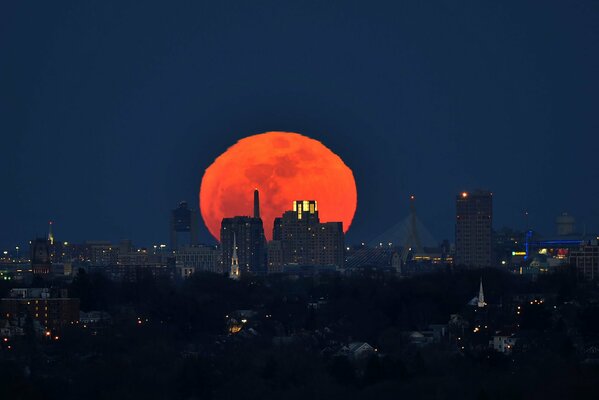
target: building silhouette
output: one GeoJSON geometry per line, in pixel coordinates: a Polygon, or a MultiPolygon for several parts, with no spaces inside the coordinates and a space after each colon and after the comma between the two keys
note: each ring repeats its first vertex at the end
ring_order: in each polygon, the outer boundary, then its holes
{"type": "Polygon", "coordinates": [[[599,247],[597,239],[596,239],[583,244],[578,248],[570,251],[570,263],[574,268],[577,274],[577,277],[581,280],[599,280],[599,247]]]}
{"type": "MultiPolygon", "coordinates": [[[[282,265],[292,264],[312,266],[334,266],[342,269],[344,262],[344,234],[341,222],[334,222],[320,223],[317,204],[316,200],[298,200],[293,202],[293,209],[285,212],[280,220],[275,221],[273,232],[273,238],[278,238],[281,243],[280,248],[282,265]]],[[[276,246],[272,245],[272,254],[275,258],[276,246]]],[[[273,269],[279,267],[273,263],[273,269]]]]}
{"type": "Polygon", "coordinates": [[[189,208],[187,202],[182,201],[177,208],[171,211],[170,230],[170,244],[172,250],[177,250],[180,245],[193,245],[197,244],[198,226],[198,216],[197,211],[189,208]]]}
{"type": "Polygon", "coordinates": [[[37,238],[31,242],[31,262],[32,270],[33,274],[38,275],[47,275],[51,273],[51,256],[50,243],[47,239],[43,238],[37,238]]]}
{"type": "Polygon", "coordinates": [[[180,246],[179,247],[175,254],[176,263],[189,271],[198,272],[202,271],[205,272],[222,273],[221,251],[214,246],[198,245],[180,246]]]}
{"type": "Polygon", "coordinates": [[[222,251],[222,259],[224,270],[229,272],[234,250],[236,250],[239,265],[240,275],[251,274],[266,274],[266,242],[262,220],[259,216],[259,195],[257,190],[254,191],[254,216],[237,216],[229,218],[223,218],[221,225],[221,231],[220,235],[222,251]]]}
{"type": "Polygon", "coordinates": [[[456,245],[455,264],[472,268],[479,268],[490,267],[492,263],[492,193],[480,190],[472,192],[464,192],[457,195],[456,200],[456,245]]]}
{"type": "Polygon", "coordinates": [[[52,338],[59,339],[55,335],[61,331],[65,326],[70,326],[79,321],[80,301],[78,298],[70,298],[66,289],[62,289],[58,290],[46,288],[15,288],[10,290],[10,297],[0,299],[0,312],[6,319],[16,321],[23,320],[27,318],[39,323],[44,331],[44,336],[52,336],[52,338]]]}

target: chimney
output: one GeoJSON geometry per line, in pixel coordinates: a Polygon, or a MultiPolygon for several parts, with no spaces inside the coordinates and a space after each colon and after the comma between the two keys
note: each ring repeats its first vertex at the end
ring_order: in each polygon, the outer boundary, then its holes
{"type": "Polygon", "coordinates": [[[260,218],[260,212],[259,197],[259,193],[258,189],[255,189],[254,192],[254,213],[253,217],[256,218],[260,218]]]}

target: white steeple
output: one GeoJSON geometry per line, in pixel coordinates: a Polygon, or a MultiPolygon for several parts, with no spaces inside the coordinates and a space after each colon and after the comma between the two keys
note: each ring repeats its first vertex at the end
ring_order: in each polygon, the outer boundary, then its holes
{"type": "Polygon", "coordinates": [[[479,308],[485,307],[487,305],[484,300],[484,296],[483,287],[482,278],[481,276],[480,283],[478,299],[478,303],[477,304],[479,308]]]}
{"type": "Polygon", "coordinates": [[[233,250],[232,254],[230,270],[229,274],[229,278],[236,280],[238,280],[240,277],[239,262],[237,253],[236,236],[234,232],[234,237],[233,250]]]}
{"type": "Polygon", "coordinates": [[[48,240],[51,246],[52,245],[54,244],[54,238],[52,228],[53,222],[51,221],[49,221],[48,236],[48,240]]]}

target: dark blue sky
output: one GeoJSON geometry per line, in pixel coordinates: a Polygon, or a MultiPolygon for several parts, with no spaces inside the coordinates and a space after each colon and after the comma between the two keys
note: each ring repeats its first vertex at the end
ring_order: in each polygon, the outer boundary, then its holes
{"type": "Polygon", "coordinates": [[[521,210],[530,209],[532,226],[551,234],[555,215],[567,210],[590,230],[599,230],[599,194],[597,156],[599,145],[599,3],[595,1],[450,1],[415,1],[361,2],[339,1],[140,2],[116,1],[4,2],[0,10],[0,123],[1,147],[0,246],[13,246],[45,232],[48,219],[55,220],[57,238],[72,241],[131,238],[140,245],[167,241],[168,211],[184,198],[195,204],[203,171],[223,150],[243,136],[270,130],[297,131],[322,141],[345,160],[357,178],[359,205],[348,241],[369,240],[408,214],[407,195],[416,192],[420,217],[437,239],[453,238],[454,194],[478,186],[494,191],[495,226],[524,227],[521,210]]]}

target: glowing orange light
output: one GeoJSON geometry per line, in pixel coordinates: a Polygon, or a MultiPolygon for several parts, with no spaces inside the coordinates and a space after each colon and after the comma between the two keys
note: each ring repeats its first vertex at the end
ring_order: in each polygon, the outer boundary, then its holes
{"type": "Polygon", "coordinates": [[[338,156],[318,141],[296,133],[284,132],[268,132],[261,134],[250,136],[240,140],[221,155],[207,168],[202,179],[199,196],[201,213],[206,225],[213,236],[219,240],[221,218],[242,215],[251,215],[253,207],[253,189],[257,188],[260,193],[260,211],[267,239],[271,239],[274,218],[279,217],[286,211],[291,209],[294,200],[317,200],[319,216],[322,222],[341,221],[345,232],[349,228],[356,210],[357,192],[353,173],[338,156]]]}

